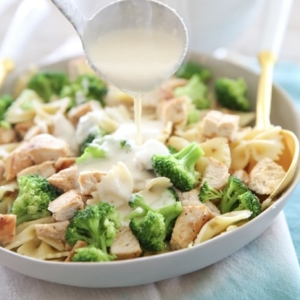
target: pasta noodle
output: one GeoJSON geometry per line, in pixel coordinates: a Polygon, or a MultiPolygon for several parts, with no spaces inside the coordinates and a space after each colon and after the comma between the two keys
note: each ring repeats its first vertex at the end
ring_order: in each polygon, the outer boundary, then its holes
{"type": "Polygon", "coordinates": [[[69,251],[60,251],[52,247],[47,243],[37,238],[28,241],[24,243],[18,248],[16,252],[22,255],[28,256],[34,258],[43,260],[52,259],[56,258],[67,257],[69,253],[69,251]]]}
{"type": "Polygon", "coordinates": [[[113,205],[121,211],[128,212],[130,208],[127,203],[133,191],[133,180],[131,175],[127,167],[123,162],[118,162],[117,166],[113,166],[111,170],[107,174],[107,175],[103,177],[101,181],[97,186],[99,197],[101,201],[105,201],[113,205]]]}
{"type": "Polygon", "coordinates": [[[228,139],[223,137],[215,137],[199,144],[204,152],[204,156],[207,157],[212,157],[218,160],[224,164],[229,168],[231,165],[231,161],[232,161],[230,149],[228,142],[228,139]]]}
{"type": "Polygon", "coordinates": [[[24,90],[8,109],[6,113],[6,121],[13,124],[31,120],[33,120],[36,114],[36,110],[43,102],[35,92],[31,90],[24,90]]]}
{"type": "Polygon", "coordinates": [[[223,232],[230,226],[242,220],[247,219],[251,216],[251,212],[247,210],[242,210],[240,211],[236,211],[217,216],[213,218],[206,223],[204,225],[201,229],[197,237],[194,242],[194,246],[210,239],[223,232]]]}

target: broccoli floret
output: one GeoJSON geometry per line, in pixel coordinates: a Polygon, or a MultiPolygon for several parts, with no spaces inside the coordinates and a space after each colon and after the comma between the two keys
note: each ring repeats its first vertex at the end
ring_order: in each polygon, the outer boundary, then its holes
{"type": "Polygon", "coordinates": [[[104,97],[107,94],[108,90],[106,83],[96,75],[84,74],[77,77],[75,81],[68,85],[64,86],[60,94],[61,97],[70,97],[72,101],[71,107],[84,103],[90,100],[95,100],[99,102],[103,107],[105,106],[104,97]]]}
{"type": "Polygon", "coordinates": [[[94,140],[102,137],[106,135],[106,131],[99,127],[98,129],[97,127],[97,131],[94,132],[89,134],[84,140],[81,144],[80,147],[80,153],[83,154],[85,150],[94,140]]]}
{"type": "Polygon", "coordinates": [[[66,85],[69,84],[69,79],[66,73],[60,72],[39,72],[33,76],[29,81],[27,85],[27,88],[35,91],[45,102],[49,102],[49,101],[53,95],[57,95],[58,96],[61,92],[62,88],[66,85]]]}
{"type": "Polygon", "coordinates": [[[238,111],[242,111],[246,112],[250,110],[251,108],[250,100],[246,97],[247,91],[247,85],[244,79],[240,78],[236,79],[236,80],[223,77],[216,80],[214,88],[216,96],[216,99],[220,105],[226,108],[238,111]]]}
{"type": "Polygon", "coordinates": [[[96,262],[111,261],[115,259],[117,257],[114,255],[110,255],[97,248],[93,246],[88,246],[86,247],[80,248],[75,250],[75,254],[73,255],[72,260],[74,262],[96,262]]]}
{"type": "Polygon", "coordinates": [[[95,134],[92,133],[88,135],[81,144],[80,147],[80,153],[83,154],[88,145],[89,145],[94,141],[96,137],[95,134]]]}
{"type": "Polygon", "coordinates": [[[126,140],[121,140],[119,143],[120,148],[124,150],[126,152],[130,151],[131,149],[131,144],[126,140]]]}
{"type": "Polygon", "coordinates": [[[174,154],[164,155],[156,154],[151,157],[153,169],[157,176],[166,177],[170,179],[173,185],[181,191],[188,191],[194,188],[198,181],[199,177],[199,173],[195,169],[195,164],[204,153],[200,146],[195,142],[190,144],[185,147],[180,151],[174,154]]]}
{"type": "Polygon", "coordinates": [[[175,222],[177,218],[182,211],[182,207],[181,202],[175,201],[172,203],[155,210],[150,206],[146,203],[144,197],[140,194],[133,194],[129,201],[129,206],[135,210],[126,217],[130,219],[129,227],[138,240],[142,248],[147,251],[157,252],[162,251],[165,247],[165,241],[172,232],[175,222]]]}
{"type": "Polygon", "coordinates": [[[77,158],[76,162],[80,164],[89,162],[90,159],[102,159],[107,157],[108,156],[110,147],[114,147],[114,149],[117,145],[121,150],[126,152],[126,153],[130,151],[131,147],[130,143],[128,141],[116,139],[115,138],[108,135],[106,136],[94,139],[92,143],[90,143],[86,146],[82,155],[81,156],[77,158]]]}
{"type": "Polygon", "coordinates": [[[189,97],[196,108],[200,110],[209,108],[211,105],[211,101],[208,96],[208,90],[207,86],[203,83],[198,75],[193,75],[189,81],[187,85],[181,87],[177,87],[174,91],[175,96],[179,97],[185,95],[189,97]]]}
{"type": "Polygon", "coordinates": [[[235,209],[239,204],[238,197],[243,194],[249,191],[249,188],[238,178],[234,176],[229,176],[228,181],[222,193],[223,194],[221,200],[220,205],[220,209],[222,214],[229,212],[235,209]]]}
{"type": "Polygon", "coordinates": [[[170,154],[174,154],[180,152],[174,147],[169,145],[168,147],[167,147],[170,153],[170,154]]]}
{"type": "Polygon", "coordinates": [[[212,75],[211,71],[206,68],[201,66],[198,64],[191,61],[187,61],[182,64],[175,74],[175,76],[183,78],[189,79],[194,75],[198,75],[203,82],[204,82],[208,81],[211,77],[212,75]]]}
{"type": "Polygon", "coordinates": [[[187,123],[188,125],[191,124],[197,123],[200,119],[200,111],[197,109],[190,109],[188,110],[187,123]]]}
{"type": "Polygon", "coordinates": [[[201,186],[200,191],[198,196],[201,202],[205,203],[206,202],[212,200],[217,200],[222,198],[222,191],[219,191],[214,188],[209,184],[207,182],[203,182],[205,183],[201,186]]]}
{"type": "Polygon", "coordinates": [[[13,102],[13,99],[11,95],[5,94],[7,95],[4,95],[0,96],[0,121],[4,121],[6,112],[7,110],[13,102]]]}
{"type": "Polygon", "coordinates": [[[180,200],[179,197],[178,193],[176,191],[173,187],[169,187],[163,192],[162,196],[162,199],[169,198],[170,198],[175,201],[179,201],[180,200]]]}
{"type": "Polygon", "coordinates": [[[91,143],[89,144],[88,144],[84,151],[84,153],[79,157],[76,160],[77,163],[83,163],[87,162],[90,158],[96,158],[94,159],[101,158],[105,158],[107,153],[106,154],[106,150],[101,147],[102,146],[95,143],[91,143]]]}
{"type": "Polygon", "coordinates": [[[59,190],[48,182],[47,179],[35,174],[29,174],[31,175],[21,176],[18,179],[18,188],[19,190],[18,195],[12,206],[11,213],[17,215],[17,225],[22,223],[52,215],[48,209],[48,206],[51,201],[55,199],[61,194],[59,190]]]}
{"type": "Polygon", "coordinates": [[[166,230],[164,221],[164,217],[161,214],[150,211],[148,211],[145,217],[141,219],[132,219],[129,224],[131,230],[138,240],[143,250],[154,252],[162,251],[165,247],[166,230]]]}
{"type": "Polygon", "coordinates": [[[66,242],[70,245],[74,245],[78,240],[82,240],[88,243],[88,245],[93,246],[99,249],[104,253],[107,254],[107,247],[110,247],[117,233],[120,226],[120,217],[119,213],[115,208],[115,207],[105,202],[101,202],[94,205],[88,205],[82,210],[78,210],[74,215],[70,223],[67,228],[65,236],[66,242]]]}
{"type": "Polygon", "coordinates": [[[262,209],[261,204],[259,200],[256,195],[254,195],[250,190],[238,196],[238,200],[239,204],[237,208],[233,209],[236,211],[241,210],[250,210],[252,213],[251,218],[253,218],[257,216],[261,213],[262,209]]]}

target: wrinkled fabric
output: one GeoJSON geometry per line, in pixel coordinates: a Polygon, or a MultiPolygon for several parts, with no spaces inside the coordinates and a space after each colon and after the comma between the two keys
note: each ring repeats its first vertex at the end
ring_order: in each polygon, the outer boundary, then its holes
{"type": "MultiPolygon", "coordinates": [[[[295,252],[283,212],[281,212],[268,229],[258,238],[229,257],[211,266],[196,272],[156,283],[133,287],[93,289],[72,287],[42,281],[19,274],[4,267],[0,267],[0,276],[1,288],[0,299],[13,300],[26,300],[31,299],[56,300],[67,299],[78,300],[84,299],[113,300],[125,299],[132,300],[168,300],[185,299],[218,300],[267,299],[274,300],[278,299],[292,300],[300,299],[300,274],[295,252]]],[[[185,262],[177,262],[179,267],[185,262]]]]}
{"type": "MultiPolygon", "coordinates": [[[[299,202],[300,196],[300,185],[293,192],[283,212],[281,212],[268,229],[259,237],[237,252],[217,263],[204,269],[189,274],[155,283],[140,286],[124,288],[89,289],[66,286],[34,279],[20,274],[0,265],[0,300],[26,300],[30,299],[57,300],[80,300],[85,299],[94,300],[117,300],[121,299],[136,300],[179,300],[183,299],[220,300],[266,299],[275,300],[295,300],[300,299],[300,272],[296,252],[300,262],[300,206],[299,202]]],[[[300,107],[300,66],[293,63],[279,62],[275,69],[274,80],[287,91],[300,107]]],[[[182,265],[185,261],[178,261],[178,268],[182,265]]],[[[50,30],[50,25],[42,28],[50,30]]],[[[37,49],[36,45],[32,43],[31,47],[37,49]]],[[[31,55],[37,55],[32,49],[31,55]]],[[[35,56],[36,60],[41,58],[35,56]]],[[[70,28],[70,33],[74,29],[70,28]]]]}
{"type": "MultiPolygon", "coordinates": [[[[286,91],[291,97],[297,105],[298,109],[300,109],[300,65],[293,62],[287,62],[278,62],[275,68],[274,73],[274,81],[286,91]]],[[[294,191],[292,195],[284,209],[288,225],[296,251],[298,259],[298,262],[300,262],[300,231],[299,233],[300,225],[300,187],[299,185],[294,191]]]]}

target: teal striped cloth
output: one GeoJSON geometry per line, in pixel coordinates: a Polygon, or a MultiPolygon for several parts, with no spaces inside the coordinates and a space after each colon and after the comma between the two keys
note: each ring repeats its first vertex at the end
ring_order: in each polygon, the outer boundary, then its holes
{"type": "MultiPolygon", "coordinates": [[[[293,62],[289,62],[279,61],[276,66],[274,72],[274,81],[286,91],[296,103],[300,112],[300,65],[293,62]]],[[[300,261],[300,185],[298,184],[297,188],[296,188],[284,209],[288,225],[295,248],[297,255],[299,263],[300,261]]]]}

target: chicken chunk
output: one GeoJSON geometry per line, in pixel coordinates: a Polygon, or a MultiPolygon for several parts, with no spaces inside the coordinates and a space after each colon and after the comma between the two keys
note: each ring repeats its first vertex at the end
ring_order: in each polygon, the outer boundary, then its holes
{"type": "Polygon", "coordinates": [[[62,170],[48,178],[47,177],[48,182],[60,189],[66,192],[70,190],[75,190],[79,191],[78,177],[78,173],[77,166],[72,166],[70,167],[62,170]]]}
{"type": "Polygon", "coordinates": [[[228,167],[227,166],[216,159],[209,157],[208,160],[208,165],[203,173],[202,184],[206,182],[211,186],[216,189],[222,189],[226,184],[228,180],[229,175],[230,176],[228,167]]]}
{"type": "Polygon", "coordinates": [[[211,110],[206,115],[203,119],[203,132],[202,132],[204,136],[209,138],[218,137],[225,137],[229,139],[230,141],[234,140],[237,134],[239,127],[239,123],[240,117],[237,115],[225,114],[219,111],[211,110]]]}
{"type": "Polygon", "coordinates": [[[163,101],[167,99],[170,99],[174,97],[174,94],[171,88],[165,84],[150,92],[145,94],[143,97],[143,102],[142,100],[143,107],[148,108],[156,108],[160,101],[163,101]]]}
{"type": "Polygon", "coordinates": [[[28,147],[27,152],[30,157],[35,164],[39,164],[45,161],[56,160],[60,157],[64,157],[68,155],[69,151],[69,148],[66,142],[51,135],[47,134],[41,134],[33,137],[28,143],[28,147]]]}
{"type": "Polygon", "coordinates": [[[236,170],[232,175],[238,178],[247,185],[249,184],[249,175],[245,170],[241,169],[240,170],[236,170]]]}
{"type": "Polygon", "coordinates": [[[28,147],[28,144],[29,143],[25,142],[20,145],[6,157],[4,161],[5,171],[5,176],[6,180],[10,180],[16,177],[17,174],[24,169],[28,168],[34,164],[30,156],[27,151],[28,147]]]}
{"type": "Polygon", "coordinates": [[[96,171],[84,171],[86,172],[81,172],[79,175],[78,181],[80,188],[81,194],[84,195],[90,195],[92,192],[97,191],[97,183],[101,182],[101,178],[104,174],[105,175],[107,174],[102,172],[96,171]]]}
{"type": "Polygon", "coordinates": [[[70,167],[75,163],[76,159],[76,157],[60,157],[54,164],[54,166],[57,172],[62,171],[60,170],[66,169],[70,167]]]}
{"type": "Polygon", "coordinates": [[[173,124],[186,123],[187,119],[187,97],[183,96],[185,97],[181,97],[163,101],[159,103],[158,108],[158,115],[165,125],[166,124],[171,121],[173,124]]]}
{"type": "Polygon", "coordinates": [[[57,221],[64,221],[69,219],[72,218],[75,212],[80,209],[83,209],[83,203],[81,195],[76,191],[75,190],[71,190],[63,194],[51,202],[50,203],[47,209],[53,213],[53,218],[57,221]]]}
{"type": "Polygon", "coordinates": [[[139,257],[141,255],[142,251],[138,241],[134,235],[131,231],[129,227],[122,227],[116,236],[113,243],[110,248],[110,253],[116,255],[117,259],[126,259],[139,257]]]}
{"type": "Polygon", "coordinates": [[[178,192],[179,198],[183,206],[185,206],[198,205],[200,202],[198,195],[200,190],[194,189],[187,192],[178,192]]]}
{"type": "Polygon", "coordinates": [[[34,137],[48,132],[48,128],[46,128],[43,126],[39,124],[32,126],[26,133],[24,137],[24,140],[27,141],[31,140],[34,137]]]}
{"type": "Polygon", "coordinates": [[[79,240],[79,241],[76,242],[69,254],[65,261],[68,262],[72,261],[72,257],[73,257],[77,249],[86,247],[88,244],[84,241],[79,240]]]}
{"type": "Polygon", "coordinates": [[[183,206],[183,210],[177,219],[174,227],[170,243],[172,250],[177,250],[187,248],[189,244],[193,242],[203,225],[214,216],[204,204],[200,204],[198,205],[193,205],[183,206]]]}
{"type": "Polygon", "coordinates": [[[186,79],[185,78],[171,77],[171,78],[167,80],[163,83],[161,87],[166,89],[167,88],[174,90],[175,88],[187,85],[189,81],[186,79]]]}
{"type": "Polygon", "coordinates": [[[1,159],[0,162],[0,183],[4,178],[5,170],[5,166],[3,161],[1,159]]]}
{"type": "Polygon", "coordinates": [[[56,169],[54,167],[54,162],[52,161],[46,161],[41,164],[28,167],[29,168],[24,169],[16,175],[18,177],[31,174],[37,174],[41,176],[42,177],[48,178],[49,177],[56,173],[56,169]]]}
{"type": "Polygon", "coordinates": [[[31,121],[27,121],[21,122],[16,124],[14,128],[18,136],[22,139],[24,139],[25,136],[29,129],[33,127],[35,124],[34,122],[30,120],[31,121]]]}
{"type": "Polygon", "coordinates": [[[37,237],[43,237],[50,238],[56,240],[64,241],[65,240],[65,236],[66,230],[69,224],[69,222],[68,220],[64,220],[66,221],[52,223],[48,224],[36,224],[35,226],[37,237]]]}
{"type": "Polygon", "coordinates": [[[69,111],[68,113],[68,117],[71,122],[73,125],[77,125],[78,122],[80,118],[89,112],[96,110],[100,110],[101,108],[99,102],[92,100],[80,105],[76,106],[69,111]]]}
{"type": "Polygon", "coordinates": [[[10,214],[0,214],[0,245],[3,246],[4,246],[10,243],[14,240],[16,232],[16,215],[10,214]]]}
{"type": "Polygon", "coordinates": [[[2,144],[6,144],[15,142],[16,140],[16,133],[14,129],[10,128],[7,129],[5,128],[0,127],[0,145],[2,144]]]}
{"type": "Polygon", "coordinates": [[[249,188],[253,191],[261,195],[270,195],[280,183],[286,174],[286,173],[282,167],[269,158],[265,158],[261,160],[254,166],[249,175],[249,188]]]}

